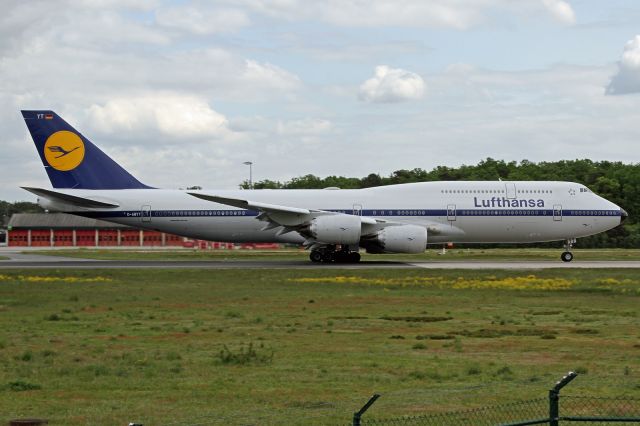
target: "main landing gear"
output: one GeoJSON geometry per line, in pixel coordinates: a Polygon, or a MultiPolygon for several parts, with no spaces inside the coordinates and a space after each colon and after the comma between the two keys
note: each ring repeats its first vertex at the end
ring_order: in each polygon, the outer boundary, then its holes
{"type": "Polygon", "coordinates": [[[339,250],[329,247],[321,249],[315,249],[310,252],[309,257],[312,262],[320,262],[329,263],[333,262],[338,263],[359,263],[361,257],[358,251],[350,251],[348,247],[344,246],[339,250]]]}
{"type": "Polygon", "coordinates": [[[571,252],[572,247],[573,245],[576,241],[576,239],[567,239],[564,245],[565,250],[561,255],[561,260],[564,262],[570,262],[572,261],[574,256],[571,252]]]}

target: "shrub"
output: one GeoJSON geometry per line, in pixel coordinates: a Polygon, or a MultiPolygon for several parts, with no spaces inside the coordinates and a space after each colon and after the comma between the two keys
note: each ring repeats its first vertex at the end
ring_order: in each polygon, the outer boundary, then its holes
{"type": "Polygon", "coordinates": [[[514,374],[510,367],[506,366],[503,367],[497,370],[495,376],[509,377],[513,375],[514,374]]]}
{"type": "Polygon", "coordinates": [[[478,367],[474,366],[467,369],[467,375],[477,375],[481,374],[481,369],[478,367]]]}
{"type": "Polygon", "coordinates": [[[182,356],[179,353],[175,352],[168,352],[166,355],[166,359],[170,361],[182,360],[182,356]]]}
{"type": "Polygon", "coordinates": [[[22,355],[17,358],[21,360],[21,361],[28,362],[32,360],[33,359],[33,355],[31,351],[30,350],[26,350],[22,355]]]}
{"type": "MultiPolygon", "coordinates": [[[[262,365],[271,364],[273,360],[274,352],[272,349],[266,349],[264,353],[259,353],[254,346],[251,342],[246,348],[243,344],[236,352],[230,350],[225,344],[218,354],[218,360],[220,364],[229,365],[244,365],[251,364],[262,365]]],[[[259,345],[261,349],[265,349],[263,345],[259,345]]]]}
{"type": "Polygon", "coordinates": [[[423,380],[427,378],[427,374],[423,372],[419,371],[413,371],[408,374],[408,376],[409,378],[419,380],[423,380]]]}
{"type": "Polygon", "coordinates": [[[30,383],[18,380],[19,381],[14,381],[10,382],[7,384],[7,388],[11,391],[18,392],[22,391],[37,390],[41,389],[40,385],[30,383]]]}

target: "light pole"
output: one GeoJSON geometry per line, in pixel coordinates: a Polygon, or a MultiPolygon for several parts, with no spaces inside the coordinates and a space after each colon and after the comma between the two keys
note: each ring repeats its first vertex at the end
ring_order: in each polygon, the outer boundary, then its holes
{"type": "Polygon", "coordinates": [[[249,183],[250,189],[253,189],[252,176],[252,168],[253,162],[249,161],[246,161],[242,164],[250,166],[249,167],[249,183]]]}

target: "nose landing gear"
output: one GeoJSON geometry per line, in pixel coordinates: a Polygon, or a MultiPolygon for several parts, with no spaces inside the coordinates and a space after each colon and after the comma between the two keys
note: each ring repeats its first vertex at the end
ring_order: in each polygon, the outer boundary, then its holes
{"type": "Polygon", "coordinates": [[[570,262],[572,261],[574,256],[573,255],[571,251],[573,244],[575,244],[576,240],[577,239],[569,239],[565,241],[564,247],[565,251],[561,254],[561,260],[564,262],[570,262]]]}
{"type": "Polygon", "coordinates": [[[566,251],[561,254],[561,260],[564,262],[569,262],[573,260],[573,254],[570,252],[566,251]]]}

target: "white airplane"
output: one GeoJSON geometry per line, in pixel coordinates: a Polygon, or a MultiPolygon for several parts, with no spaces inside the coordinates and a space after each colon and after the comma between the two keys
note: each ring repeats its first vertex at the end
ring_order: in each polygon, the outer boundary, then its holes
{"type": "Polygon", "coordinates": [[[156,189],[143,184],[52,111],[21,111],[54,189],[23,187],[37,196],[42,208],[198,239],[233,242],[270,242],[302,244],[310,250],[310,259],[315,262],[359,262],[361,247],[372,253],[423,253],[428,244],[457,243],[526,243],[565,240],[565,248],[560,258],[567,263],[573,259],[571,249],[577,238],[599,233],[618,226],[628,215],[622,208],[595,194],[580,183],[552,181],[459,181],[413,183],[352,190],[328,189],[320,190],[179,190],[156,189]]]}

